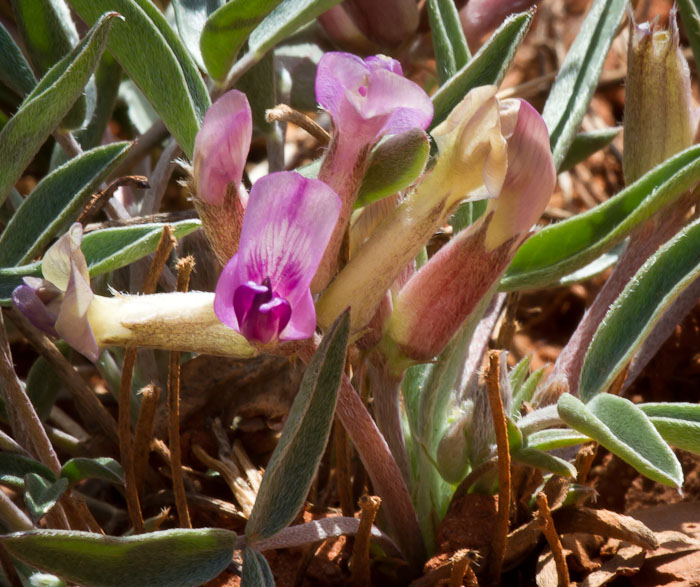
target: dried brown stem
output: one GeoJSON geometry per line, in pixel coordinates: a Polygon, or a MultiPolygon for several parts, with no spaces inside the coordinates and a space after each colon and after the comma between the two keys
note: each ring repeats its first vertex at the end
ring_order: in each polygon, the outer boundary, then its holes
{"type": "Polygon", "coordinates": [[[575,462],[575,467],[577,470],[577,477],[576,482],[580,484],[585,484],[594,460],[597,454],[599,444],[595,443],[589,443],[581,447],[581,448],[577,454],[575,462]]]}
{"type": "Polygon", "coordinates": [[[472,552],[468,549],[460,549],[452,556],[451,563],[452,564],[448,586],[450,587],[461,587],[465,581],[465,576],[470,585],[477,585],[473,570],[471,570],[472,552]]]}
{"type": "Polygon", "coordinates": [[[506,420],[500,391],[499,376],[499,351],[489,351],[489,365],[486,380],[486,384],[496,437],[498,460],[499,486],[498,512],[497,525],[488,562],[488,571],[487,575],[490,584],[498,584],[505,551],[509,525],[511,493],[511,482],[510,459],[506,420]]]}
{"type": "Polygon", "coordinates": [[[352,582],[356,585],[371,585],[370,576],[369,552],[372,527],[381,503],[381,498],[374,496],[363,495],[359,500],[359,504],[361,511],[360,523],[355,538],[352,556],[352,582]]]}
{"type": "MultiPolygon", "coordinates": [[[[131,522],[136,534],[144,532],[144,523],[140,506],[136,480],[131,437],[131,391],[133,372],[137,352],[137,348],[126,348],[123,363],[119,398],[118,415],[118,423],[121,463],[125,473],[127,505],[131,522]]],[[[144,294],[149,294],[155,291],[159,276],[175,243],[171,227],[166,225],[163,229],[154,257],[145,279],[142,290],[144,294]]]]}
{"type": "MultiPolygon", "coordinates": [[[[186,494],[182,472],[182,458],[180,442],[179,415],[180,371],[180,351],[171,351],[169,356],[168,397],[168,421],[169,443],[171,455],[171,476],[180,526],[186,528],[192,528],[187,502],[186,494]]],[[[194,266],[194,258],[189,256],[178,261],[177,266],[177,292],[184,292],[188,290],[190,275],[194,266]]]]}
{"type": "Polygon", "coordinates": [[[266,111],[266,118],[267,122],[279,121],[292,123],[304,130],[312,136],[323,146],[327,146],[330,141],[330,137],[329,133],[309,117],[285,104],[280,104],[266,111]]]}
{"type": "Polygon", "coordinates": [[[85,225],[96,215],[109,200],[113,194],[119,187],[126,186],[131,186],[141,189],[145,189],[149,187],[148,179],[144,176],[136,175],[121,177],[110,183],[104,190],[98,191],[94,194],[76,221],[85,225]]]}
{"type": "Polygon", "coordinates": [[[153,384],[149,384],[140,391],[141,401],[138,417],[135,428],[133,450],[133,457],[137,490],[141,496],[145,479],[150,451],[150,444],[153,432],[156,410],[160,393],[160,389],[153,384]]]}
{"type": "Polygon", "coordinates": [[[163,229],[157,248],[142,287],[142,293],[147,294],[151,294],[155,292],[159,277],[171,252],[175,246],[176,242],[171,226],[165,225],[163,229]]]}
{"type": "Polygon", "coordinates": [[[550,547],[555,563],[557,574],[559,587],[568,587],[569,583],[569,574],[568,569],[560,540],[555,528],[549,507],[546,495],[541,491],[536,497],[542,529],[546,539],[550,547]]]}
{"type": "Polygon", "coordinates": [[[80,376],[71,364],[51,340],[43,333],[38,330],[19,312],[15,308],[5,310],[8,316],[23,336],[27,339],[37,352],[47,360],[66,386],[67,390],[71,393],[80,411],[87,417],[101,428],[106,437],[116,445],[118,444],[117,425],[112,416],[103,405],[90,387],[80,376]]]}

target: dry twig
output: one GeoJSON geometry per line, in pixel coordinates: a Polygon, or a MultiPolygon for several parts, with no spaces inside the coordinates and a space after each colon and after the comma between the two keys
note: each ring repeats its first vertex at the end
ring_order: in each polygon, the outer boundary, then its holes
{"type": "Polygon", "coordinates": [[[359,500],[359,504],[361,511],[360,523],[355,538],[352,556],[351,568],[352,572],[352,582],[356,585],[371,585],[369,557],[370,540],[372,527],[381,503],[380,497],[363,495],[359,500]]]}
{"type": "Polygon", "coordinates": [[[560,539],[556,531],[549,507],[547,498],[544,492],[540,492],[536,497],[542,529],[546,539],[550,547],[555,563],[557,574],[559,587],[568,587],[569,583],[569,574],[560,539]]]}
{"type": "Polygon", "coordinates": [[[499,351],[489,351],[489,365],[486,379],[486,383],[497,443],[499,483],[497,531],[493,541],[487,569],[487,576],[491,584],[498,584],[505,551],[509,525],[511,493],[510,459],[506,419],[500,392],[499,375],[499,351]]]}

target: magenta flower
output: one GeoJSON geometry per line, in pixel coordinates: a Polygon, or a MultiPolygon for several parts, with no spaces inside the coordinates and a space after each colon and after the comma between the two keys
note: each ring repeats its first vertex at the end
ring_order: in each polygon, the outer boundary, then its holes
{"type": "Polygon", "coordinates": [[[309,287],[337,220],[341,205],[338,195],[321,181],[305,178],[296,172],[277,172],[262,178],[253,186],[244,218],[238,251],[226,265],[219,279],[215,293],[214,310],[220,320],[249,339],[263,343],[304,339],[313,335],[316,325],[316,314],[309,287]]]}
{"type": "Polygon", "coordinates": [[[221,96],[206,112],[202,126],[195,139],[193,169],[197,197],[210,205],[222,205],[230,185],[239,190],[252,136],[252,114],[246,95],[237,90],[232,90],[221,96]]]}
{"type": "Polygon", "coordinates": [[[425,129],[430,124],[433,114],[432,102],[420,86],[403,77],[400,62],[385,56],[373,56],[364,60],[347,53],[331,52],[325,54],[318,63],[315,85],[316,98],[321,107],[328,111],[333,119],[334,131],[318,177],[339,194],[342,206],[338,222],[312,286],[314,291],[321,291],[330,281],[337,269],[337,258],[354,203],[366,169],[372,147],[386,134],[399,134],[415,128],[425,129]]]}
{"type": "Polygon", "coordinates": [[[347,133],[354,142],[375,144],[384,134],[396,134],[418,127],[425,129],[432,120],[433,112],[432,102],[420,86],[403,77],[402,68],[398,61],[382,55],[369,57],[364,60],[348,53],[330,52],[323,56],[318,65],[315,86],[317,103],[331,114],[337,133],[347,133]]]}

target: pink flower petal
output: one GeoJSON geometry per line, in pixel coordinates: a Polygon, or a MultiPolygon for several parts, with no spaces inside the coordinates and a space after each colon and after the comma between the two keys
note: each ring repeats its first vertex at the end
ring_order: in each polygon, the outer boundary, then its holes
{"type": "Polygon", "coordinates": [[[223,203],[229,184],[237,187],[241,182],[243,171],[250,145],[252,133],[252,114],[246,95],[237,90],[231,90],[219,98],[206,112],[203,123],[195,139],[194,158],[193,165],[197,196],[208,204],[218,205],[223,203]]]}
{"type": "MultiPolygon", "coordinates": [[[[239,251],[224,268],[216,288],[214,310],[220,320],[238,331],[243,332],[234,308],[234,297],[239,287],[251,282],[262,284],[269,277],[272,297],[284,299],[292,309],[288,324],[284,321],[286,314],[280,309],[273,312],[275,318],[279,313],[280,340],[293,340],[307,338],[313,334],[316,323],[314,305],[308,289],[327,245],[340,211],[340,200],[336,193],[321,181],[305,178],[296,172],[279,172],[263,177],[252,188],[243,222],[239,251]]],[[[271,340],[265,332],[255,338],[263,342],[271,340]]],[[[247,298],[242,291],[239,297],[239,306],[245,305],[247,298]]]]}
{"type": "Polygon", "coordinates": [[[338,132],[349,132],[373,143],[384,134],[396,134],[415,127],[426,129],[432,119],[433,111],[432,103],[420,86],[402,76],[401,65],[395,60],[382,56],[369,57],[365,61],[348,53],[331,52],[325,54],[319,62],[316,78],[316,97],[319,104],[331,114],[338,132]]]}

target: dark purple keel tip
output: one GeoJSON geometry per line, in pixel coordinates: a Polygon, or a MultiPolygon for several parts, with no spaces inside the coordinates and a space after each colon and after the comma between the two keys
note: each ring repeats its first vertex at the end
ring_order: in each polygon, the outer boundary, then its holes
{"type": "Polygon", "coordinates": [[[33,287],[26,285],[20,285],[13,290],[11,297],[12,301],[15,306],[35,327],[52,336],[59,337],[55,329],[56,316],[48,311],[43,300],[39,296],[33,287]]]}
{"type": "Polygon", "coordinates": [[[249,281],[238,287],[234,293],[233,300],[234,311],[242,334],[249,340],[255,340],[265,344],[277,339],[288,323],[291,317],[291,307],[287,300],[274,294],[271,288],[269,277],[265,277],[262,285],[253,281],[249,281]]]}

